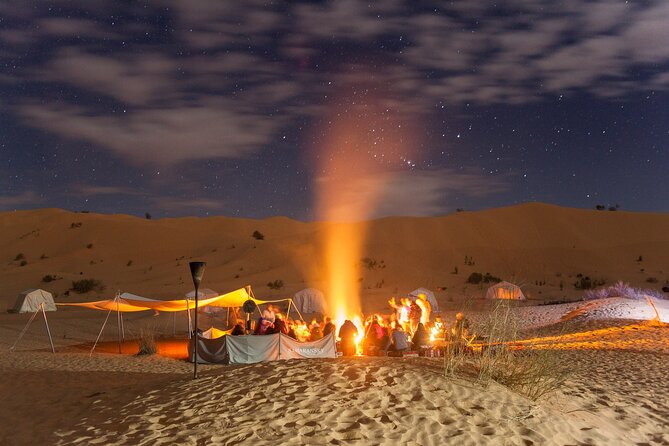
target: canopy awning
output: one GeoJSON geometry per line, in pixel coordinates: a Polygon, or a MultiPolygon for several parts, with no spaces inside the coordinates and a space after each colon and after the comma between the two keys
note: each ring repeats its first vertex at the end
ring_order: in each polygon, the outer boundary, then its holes
{"type": "MultiPolygon", "coordinates": [[[[123,293],[117,298],[91,302],[61,303],[57,303],[57,305],[64,306],[75,306],[99,310],[127,312],[135,312],[148,310],[152,310],[168,312],[186,311],[195,307],[194,299],[163,300],[147,298],[129,293],[123,293]]],[[[257,299],[251,296],[247,288],[242,288],[229,293],[209,298],[198,300],[198,307],[214,306],[217,307],[241,307],[246,300],[251,299],[260,304],[267,302],[262,300],[257,299]]]]}

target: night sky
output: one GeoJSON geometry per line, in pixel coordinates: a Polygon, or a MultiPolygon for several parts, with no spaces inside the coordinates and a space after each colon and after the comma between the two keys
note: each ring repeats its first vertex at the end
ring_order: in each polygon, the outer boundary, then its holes
{"type": "Polygon", "coordinates": [[[444,215],[458,208],[473,210],[536,201],[592,209],[598,204],[636,211],[669,211],[669,1],[486,1],[430,2],[417,0],[286,2],[199,0],[132,2],[26,1],[0,2],[0,210],[49,207],[144,216],[221,215],[258,218],[281,214],[308,221],[317,218],[316,185],[338,179],[327,159],[351,157],[351,166],[375,166],[356,172],[359,183],[342,185],[355,193],[373,183],[385,191],[369,215],[444,215]]]}

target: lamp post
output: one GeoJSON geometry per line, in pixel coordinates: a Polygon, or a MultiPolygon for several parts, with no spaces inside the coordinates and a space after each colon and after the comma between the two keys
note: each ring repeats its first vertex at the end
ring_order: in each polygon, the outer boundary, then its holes
{"type": "Polygon", "coordinates": [[[198,307],[199,287],[203,276],[206,263],[204,262],[190,262],[189,264],[193,281],[195,288],[195,306],[194,329],[194,335],[191,337],[194,341],[194,350],[193,348],[194,356],[193,360],[194,368],[193,380],[197,378],[197,359],[198,337],[198,307]]]}

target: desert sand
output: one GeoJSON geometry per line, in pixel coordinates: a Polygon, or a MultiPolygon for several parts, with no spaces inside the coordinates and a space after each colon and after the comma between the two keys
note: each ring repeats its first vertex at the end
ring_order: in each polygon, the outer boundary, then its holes
{"type": "MultiPolygon", "coordinates": [[[[583,293],[573,287],[579,274],[610,283],[621,280],[633,285],[660,289],[669,279],[669,215],[573,209],[534,203],[477,212],[463,212],[443,217],[427,218],[387,218],[367,223],[367,238],[361,257],[375,260],[379,266],[361,268],[362,309],[366,312],[384,308],[388,296],[404,294],[420,286],[435,290],[442,306],[459,308],[463,298],[482,298],[487,285],[468,285],[465,280],[473,272],[488,273],[522,286],[529,303],[579,299],[583,293]]],[[[0,306],[11,307],[18,292],[28,288],[41,287],[57,294],[59,300],[67,300],[64,294],[75,280],[90,278],[101,280],[106,287],[105,298],[119,290],[156,298],[180,298],[193,288],[187,266],[189,260],[202,260],[208,263],[204,286],[224,293],[251,284],[259,298],[285,297],[307,286],[325,288],[321,246],[325,223],[305,223],[282,217],[259,220],[236,219],[224,217],[147,220],[126,215],[105,215],[70,212],[54,209],[0,213],[0,277],[3,285],[0,306]],[[267,282],[281,280],[285,286],[279,290],[268,289],[267,282]],[[257,240],[251,236],[256,229],[264,235],[264,240],[257,240]],[[58,279],[48,283],[39,283],[46,274],[58,279]],[[14,260],[21,253],[26,264],[14,260]]]]}
{"type": "MultiPolygon", "coordinates": [[[[520,320],[533,320],[533,328],[527,328],[521,338],[530,340],[527,348],[555,348],[571,372],[567,382],[557,391],[535,402],[495,383],[486,387],[470,377],[445,378],[443,359],[366,357],[284,361],[242,366],[200,365],[200,379],[192,381],[192,366],[176,353],[175,357],[106,353],[115,351],[115,327],[107,328],[101,350],[90,356],[88,350],[102,320],[101,313],[69,308],[49,315],[58,351],[50,353],[43,325],[38,319],[14,353],[7,351],[28,315],[0,314],[1,419],[0,443],[10,445],[37,444],[297,444],[498,444],[502,445],[549,444],[664,444],[669,441],[666,369],[669,365],[669,326],[656,321],[629,319],[646,311],[647,303],[615,298],[596,301],[543,306],[524,306],[513,309],[520,320]]],[[[149,321],[158,325],[162,322],[150,315],[134,314],[127,317],[128,332],[135,332],[149,321]]],[[[669,321],[669,302],[657,301],[661,319],[669,321]]],[[[472,320],[484,316],[471,312],[472,320]]]]}
{"type": "MultiPolygon", "coordinates": [[[[530,299],[513,310],[522,325],[518,348],[555,350],[571,372],[564,386],[535,402],[499,384],[485,386],[470,377],[445,377],[442,358],[362,357],[278,362],[240,366],[200,365],[200,379],[192,381],[192,365],[185,361],[185,319],[150,312],[125,315],[128,339],[147,326],[182,341],[176,346],[165,341],[156,356],[135,356],[132,342],[124,344],[124,354],[117,354],[115,320],[106,328],[101,346],[92,356],[88,353],[106,314],[83,309],[67,308],[48,314],[58,353],[51,354],[42,319],[37,318],[15,352],[8,351],[30,315],[0,313],[0,445],[68,444],[367,444],[632,445],[669,443],[669,383],[665,377],[669,366],[669,302],[658,300],[659,321],[646,301],[617,298],[580,302],[582,292],[572,287],[578,273],[658,289],[666,281],[669,262],[669,216],[577,210],[536,204],[432,219],[384,219],[371,223],[367,254],[388,266],[363,271],[363,309],[367,312],[385,309],[387,296],[422,286],[443,289],[437,293],[446,321],[464,307],[476,330],[485,316],[480,298],[486,287],[465,284],[466,277],[474,270],[525,283],[530,299]],[[474,265],[464,265],[463,257],[474,258],[474,265]],[[555,300],[567,303],[542,305],[555,300]]],[[[0,310],[12,307],[18,291],[37,286],[57,293],[57,301],[108,298],[118,289],[154,297],[177,298],[192,288],[186,264],[191,257],[209,262],[204,285],[224,292],[251,283],[260,298],[284,296],[308,285],[319,285],[313,264],[321,223],[303,223],[281,218],[258,221],[223,218],[144,220],[133,217],[73,213],[51,209],[0,214],[2,256],[0,310]],[[74,279],[97,278],[108,286],[102,293],[64,295],[74,279]],[[280,278],[285,284],[283,291],[270,290],[263,284],[280,278]],[[47,273],[63,278],[53,282],[39,283],[47,273]],[[265,241],[250,237],[254,229],[263,232],[265,241]],[[13,258],[20,252],[28,262],[23,266],[13,258]]]]}

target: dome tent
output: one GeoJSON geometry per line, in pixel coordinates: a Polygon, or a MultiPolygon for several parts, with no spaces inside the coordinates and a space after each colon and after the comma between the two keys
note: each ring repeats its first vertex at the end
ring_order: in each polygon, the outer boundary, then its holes
{"type": "Polygon", "coordinates": [[[430,304],[431,308],[433,312],[439,311],[439,308],[434,292],[431,291],[425,288],[419,288],[407,294],[409,298],[415,301],[420,294],[424,294],[430,304]]]}
{"type": "Polygon", "coordinates": [[[526,298],[522,291],[520,287],[514,284],[507,282],[503,281],[492,286],[487,290],[486,295],[486,299],[495,299],[518,300],[526,300],[526,298]]]}
{"type": "Polygon", "coordinates": [[[327,303],[324,294],[320,290],[313,288],[307,288],[295,293],[292,300],[297,309],[301,313],[318,313],[323,314],[327,313],[327,303]]]}
{"type": "Polygon", "coordinates": [[[42,303],[44,306],[44,311],[56,311],[56,306],[51,293],[41,289],[29,289],[20,293],[11,312],[16,313],[33,313],[42,309],[42,303]]]}

